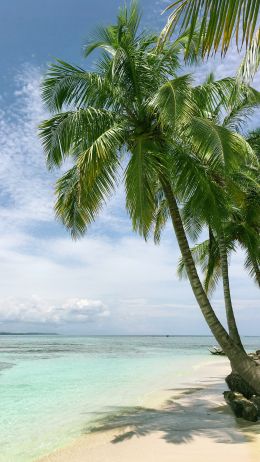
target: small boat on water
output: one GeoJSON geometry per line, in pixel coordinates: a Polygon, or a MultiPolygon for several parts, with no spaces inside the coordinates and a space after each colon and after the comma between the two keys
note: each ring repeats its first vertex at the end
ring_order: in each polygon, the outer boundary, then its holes
{"type": "Polygon", "coordinates": [[[218,355],[225,356],[225,352],[219,347],[215,346],[211,347],[213,348],[209,348],[210,353],[214,355],[218,355]]]}

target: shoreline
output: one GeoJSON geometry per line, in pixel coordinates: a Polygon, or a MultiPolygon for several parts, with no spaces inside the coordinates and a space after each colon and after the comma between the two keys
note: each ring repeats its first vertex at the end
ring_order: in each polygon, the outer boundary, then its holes
{"type": "Polygon", "coordinates": [[[260,422],[254,424],[235,418],[224,400],[222,393],[227,388],[224,379],[229,370],[228,361],[222,358],[213,364],[210,360],[194,367],[189,377],[185,377],[185,383],[181,384],[177,383],[173,387],[169,383],[169,388],[150,393],[144,397],[143,405],[122,409],[117,413],[109,414],[94,425],[91,432],[87,432],[65,447],[57,450],[48,455],[36,460],[35,462],[83,462],[87,460],[93,462],[171,462],[175,460],[179,462],[200,461],[209,460],[219,462],[220,458],[224,460],[243,460],[243,462],[255,462],[259,461],[260,445],[260,422]]]}

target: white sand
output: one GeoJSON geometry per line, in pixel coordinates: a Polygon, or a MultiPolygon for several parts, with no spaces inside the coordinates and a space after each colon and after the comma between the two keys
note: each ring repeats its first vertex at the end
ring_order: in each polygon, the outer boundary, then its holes
{"type": "Polygon", "coordinates": [[[253,424],[235,418],[224,401],[222,393],[225,388],[224,378],[228,371],[227,362],[223,361],[221,363],[205,365],[195,372],[195,379],[187,383],[181,388],[165,390],[159,394],[150,397],[146,407],[131,410],[131,414],[118,416],[112,423],[108,421],[107,430],[83,436],[68,447],[57,451],[41,459],[40,462],[195,462],[231,462],[235,461],[244,462],[260,462],[260,422],[253,424]]]}

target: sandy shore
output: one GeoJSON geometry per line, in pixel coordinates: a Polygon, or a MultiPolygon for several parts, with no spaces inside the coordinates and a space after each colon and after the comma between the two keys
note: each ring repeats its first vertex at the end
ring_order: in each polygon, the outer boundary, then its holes
{"type": "Polygon", "coordinates": [[[83,436],[67,447],[42,458],[39,462],[188,462],[218,462],[223,461],[260,462],[260,422],[253,424],[234,418],[223,398],[222,393],[226,387],[223,379],[228,371],[228,364],[223,360],[214,364],[210,363],[198,368],[192,378],[181,387],[164,390],[149,397],[143,407],[130,408],[123,410],[101,422],[97,431],[83,436]]]}

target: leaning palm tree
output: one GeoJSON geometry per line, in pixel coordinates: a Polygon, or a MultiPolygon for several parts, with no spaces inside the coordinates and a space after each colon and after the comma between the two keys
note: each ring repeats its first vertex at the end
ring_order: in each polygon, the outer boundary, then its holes
{"type": "Polygon", "coordinates": [[[260,39],[259,18],[260,4],[259,0],[177,0],[170,3],[164,11],[171,11],[167,22],[160,36],[160,43],[163,43],[177,28],[181,31],[189,28],[189,38],[186,50],[188,54],[193,35],[198,33],[199,37],[198,45],[201,46],[202,57],[204,57],[216,52],[220,49],[223,57],[229,48],[234,35],[238,49],[241,49],[245,43],[246,49],[246,53],[241,65],[238,76],[241,80],[249,82],[252,79],[259,67],[260,61],[260,39]]]}
{"type": "MultiPolygon", "coordinates": [[[[256,391],[260,394],[260,373],[255,364],[232,340],[216,316],[198,276],[183,225],[178,204],[178,197],[194,194],[199,207],[211,205],[212,219],[221,220],[219,203],[224,201],[225,191],[218,184],[211,181],[213,170],[225,165],[228,170],[238,160],[251,155],[251,148],[240,136],[203,118],[192,97],[191,77],[187,74],[180,77],[176,75],[180,53],[183,48],[183,39],[167,44],[158,52],[156,36],[138,32],[140,17],[137,6],[134,2],[130,9],[123,8],[119,12],[116,25],[99,29],[95,40],[85,46],[86,57],[95,49],[104,50],[93,73],[60,61],[51,66],[43,83],[42,98],[54,115],[41,124],[40,132],[49,167],[60,167],[66,158],[70,158],[72,166],[57,182],[56,214],[75,237],[81,236],[95,219],[119,181],[123,180],[126,193],[126,207],[131,218],[134,230],[147,239],[151,232],[158,203],[162,191],[168,206],[170,216],[193,292],[210,329],[238,372],[256,391]]],[[[224,87],[232,85],[231,80],[223,83],[224,87]]]]}
{"type": "MultiPolygon", "coordinates": [[[[223,227],[225,239],[224,243],[220,240],[218,235],[209,228],[209,237],[204,241],[195,245],[191,250],[195,264],[200,267],[204,276],[204,287],[207,294],[212,294],[220,280],[222,279],[227,322],[230,336],[237,345],[242,346],[235,319],[232,301],[231,300],[229,276],[228,261],[232,252],[236,251],[237,245],[244,249],[246,256],[244,265],[250,276],[255,280],[256,284],[260,287],[260,266],[259,243],[259,210],[258,213],[258,225],[256,230],[255,223],[250,223],[248,212],[246,205],[244,208],[235,208],[230,213],[229,219],[223,227]]],[[[187,277],[183,260],[181,257],[178,267],[178,273],[180,278],[187,277]]],[[[255,207],[259,207],[259,190],[258,193],[258,203],[255,207]]]]}
{"type": "MultiPolygon", "coordinates": [[[[235,249],[237,241],[246,251],[247,256],[245,266],[256,280],[259,278],[259,224],[260,220],[259,199],[259,187],[257,181],[257,160],[253,166],[245,165],[243,170],[235,171],[227,176],[220,172],[218,181],[228,190],[228,208],[227,219],[223,220],[222,228],[214,229],[214,223],[210,222],[205,214],[202,217],[202,223],[198,223],[198,215],[194,209],[192,199],[185,204],[183,211],[184,225],[186,220],[189,228],[190,223],[198,225],[200,230],[203,224],[209,227],[209,239],[193,249],[193,255],[198,263],[202,266],[205,277],[205,288],[207,292],[215,286],[218,280],[222,275],[224,297],[229,334],[236,344],[242,347],[242,343],[238,332],[231,299],[228,262],[228,253],[235,249]]],[[[199,96],[198,103],[208,118],[216,120],[224,126],[242,133],[248,118],[260,104],[260,93],[248,86],[242,84],[234,87],[231,93],[222,94],[221,101],[216,99],[212,101],[202,97],[203,93],[210,92],[214,83],[214,78],[211,74],[204,84],[196,90],[199,96]]],[[[182,260],[179,267],[179,274],[183,273],[185,269],[182,260]]]]}
{"type": "MultiPolygon", "coordinates": [[[[228,259],[234,250],[236,249],[238,243],[246,253],[244,265],[245,269],[248,270],[249,274],[256,284],[260,287],[259,250],[259,233],[255,233],[244,221],[244,216],[242,215],[236,209],[235,217],[232,217],[225,230],[226,242],[226,252],[228,259]]],[[[203,283],[206,293],[212,294],[222,276],[222,269],[218,239],[211,229],[209,229],[209,235],[208,239],[194,245],[191,250],[196,265],[200,266],[202,272],[204,276],[204,283],[203,283]]],[[[180,278],[186,277],[185,267],[182,258],[180,258],[178,266],[178,274],[180,278]]]]}

